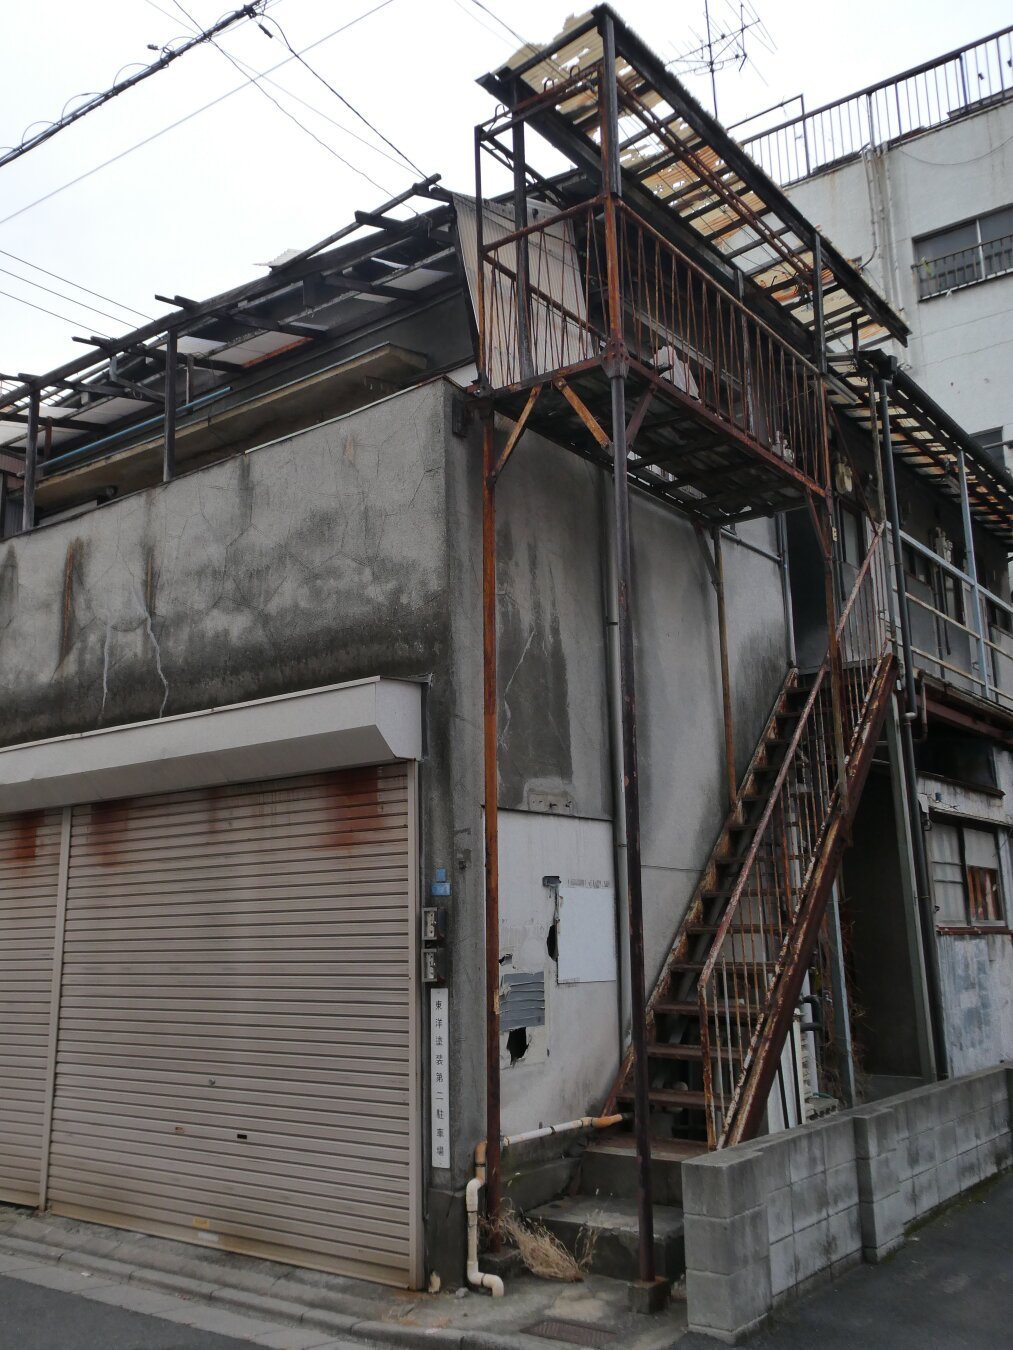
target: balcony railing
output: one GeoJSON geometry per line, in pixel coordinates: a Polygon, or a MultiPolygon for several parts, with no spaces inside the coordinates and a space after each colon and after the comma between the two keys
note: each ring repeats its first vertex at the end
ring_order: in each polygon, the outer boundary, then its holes
{"type": "Polygon", "coordinates": [[[956,688],[985,699],[1009,711],[1013,711],[1013,606],[954,566],[908,534],[901,535],[909,559],[904,581],[910,611],[913,653],[917,670],[956,688]]]}
{"type": "Polygon", "coordinates": [[[791,184],[870,149],[880,147],[930,129],[1013,96],[1013,28],[1008,28],[840,100],[805,113],[776,127],[743,138],[742,143],[763,169],[781,185],[791,184]]]}
{"type": "Polygon", "coordinates": [[[989,241],[984,241],[936,258],[922,260],[913,265],[912,270],[917,284],[919,300],[924,300],[966,286],[1013,271],[1013,234],[989,241]]]}
{"type": "MultiPolygon", "coordinates": [[[[695,410],[717,435],[759,447],[819,485],[826,483],[823,393],[817,368],[626,205],[617,205],[617,248],[625,343],[634,368],[688,408],[695,410]]],[[[482,368],[495,389],[505,389],[599,363],[605,351],[608,334],[608,289],[600,198],[484,244],[482,368]],[[520,308],[518,271],[527,271],[527,306],[520,308]]]]}

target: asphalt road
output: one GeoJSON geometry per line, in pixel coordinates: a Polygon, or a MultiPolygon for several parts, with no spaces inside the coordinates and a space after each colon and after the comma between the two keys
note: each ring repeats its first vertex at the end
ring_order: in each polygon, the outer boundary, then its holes
{"type": "Polygon", "coordinates": [[[64,1292],[6,1277],[0,1277],[0,1350],[250,1350],[251,1343],[201,1331],[64,1292]]]}
{"type": "MultiPolygon", "coordinates": [[[[1013,1350],[1013,1174],[957,1203],[911,1236],[895,1256],[878,1266],[861,1266],[800,1302],[782,1306],[769,1327],[744,1343],[752,1350],[1013,1350]]],[[[678,1350],[716,1350],[714,1340],[690,1334],[678,1342],[678,1350]]]]}

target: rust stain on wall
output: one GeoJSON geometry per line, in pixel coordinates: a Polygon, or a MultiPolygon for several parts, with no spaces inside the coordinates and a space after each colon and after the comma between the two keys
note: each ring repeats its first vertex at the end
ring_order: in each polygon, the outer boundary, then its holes
{"type": "Polygon", "coordinates": [[[90,820],[92,840],[98,857],[105,866],[116,866],[121,860],[122,832],[129,819],[130,803],[126,798],[113,801],[97,803],[92,806],[90,820]]]}
{"type": "Polygon", "coordinates": [[[37,857],[38,847],[38,833],[43,820],[44,813],[40,810],[23,813],[15,818],[11,846],[10,858],[13,862],[23,864],[33,863],[37,857]]]}
{"type": "Polygon", "coordinates": [[[329,803],[329,827],[321,841],[321,847],[341,848],[373,842],[375,829],[382,814],[382,806],[379,799],[380,773],[376,765],[332,773],[326,779],[325,790],[329,803]]]}

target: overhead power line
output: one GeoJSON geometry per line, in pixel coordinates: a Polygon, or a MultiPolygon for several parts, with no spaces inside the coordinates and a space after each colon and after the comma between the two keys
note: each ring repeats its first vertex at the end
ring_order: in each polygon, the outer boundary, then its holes
{"type": "MultiPolygon", "coordinates": [[[[257,75],[253,81],[254,86],[277,110],[320,146],[346,167],[382,192],[390,193],[390,189],[385,187],[342,155],[309,128],[293,113],[278,101],[260,82],[261,77],[257,75]]],[[[244,68],[222,45],[212,39],[212,46],[242,75],[246,75],[244,68]]],[[[183,15],[193,24],[198,23],[178,0],[172,0],[183,15]]],[[[301,61],[297,53],[293,53],[301,61]]]]}
{"type": "MultiPolygon", "coordinates": [[[[145,319],[152,319],[151,315],[116,300],[102,293],[97,292],[83,285],[12,253],[4,249],[0,249],[0,255],[4,256],[54,279],[61,281],[74,288],[113,305],[118,308],[145,319]]],[[[20,278],[29,284],[38,285],[27,278],[20,278]]],[[[70,299],[74,297],[64,297],[70,299]]]]}
{"type": "MultiPolygon", "coordinates": [[[[245,89],[259,78],[275,72],[292,61],[294,57],[288,56],[258,76],[249,76],[241,84],[230,89],[189,113],[105,160],[92,168],[46,193],[0,219],[1,226],[58,195],[190,121],[245,89]]],[[[390,5],[394,0],[382,0],[378,4],[316,40],[303,49],[303,53],[317,47],[390,5]]]]}
{"type": "MultiPolygon", "coordinates": [[[[68,323],[78,328],[82,327],[80,319],[73,319],[66,315],[58,313],[10,292],[0,290],[0,296],[10,299],[68,323]]],[[[101,337],[107,337],[107,334],[97,333],[101,337]]]]}
{"type": "Polygon", "coordinates": [[[47,126],[33,136],[24,136],[19,144],[9,149],[6,154],[0,155],[0,168],[26,154],[74,123],[129,89],[160,71],[198,45],[213,40],[216,35],[240,20],[260,16],[263,8],[263,0],[255,0],[221,19],[209,29],[203,31],[177,48],[163,51],[159,59],[136,73],[116,82],[106,91],[89,97],[86,102],[47,126]]]}
{"type": "Polygon", "coordinates": [[[89,310],[111,320],[115,323],[122,324],[126,322],[124,318],[100,309],[65,293],[33,281],[7,268],[0,267],[0,272],[17,280],[27,285],[33,286],[60,299],[65,300],[81,308],[89,310]]]}
{"type": "MultiPolygon", "coordinates": [[[[277,30],[285,46],[296,60],[326,88],[409,166],[418,174],[425,178],[425,172],[371,122],[342,94],[332,85],[292,46],[280,24],[273,18],[267,19],[277,30]]],[[[272,36],[263,23],[257,24],[268,37],[272,36]]]]}

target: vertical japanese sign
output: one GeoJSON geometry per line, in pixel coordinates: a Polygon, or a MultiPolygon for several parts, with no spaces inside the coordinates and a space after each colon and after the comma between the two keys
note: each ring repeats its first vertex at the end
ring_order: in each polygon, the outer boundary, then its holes
{"type": "Polygon", "coordinates": [[[430,990],[431,1120],[431,1160],[433,1168],[450,1168],[449,1081],[449,996],[447,988],[434,988],[430,990]]]}

